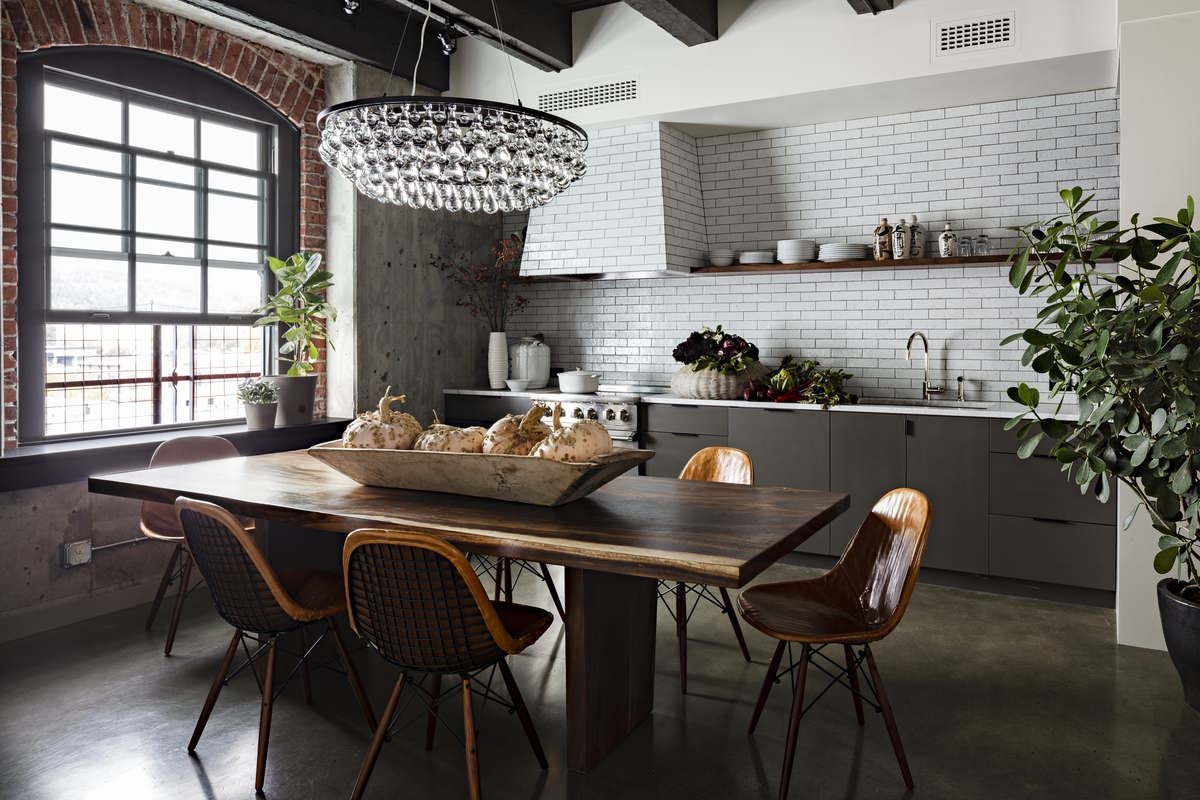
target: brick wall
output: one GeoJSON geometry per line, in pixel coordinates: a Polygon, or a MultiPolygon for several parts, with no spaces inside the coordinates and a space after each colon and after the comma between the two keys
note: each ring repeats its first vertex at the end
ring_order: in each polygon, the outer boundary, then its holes
{"type": "MultiPolygon", "coordinates": [[[[2,322],[4,447],[15,446],[17,418],[16,325],[17,266],[16,245],[16,67],[18,54],[57,45],[113,45],[148,50],[212,69],[248,89],[285,115],[301,132],[300,231],[301,249],[324,251],[326,234],[325,168],[317,153],[316,115],[325,104],[324,67],[257,43],[252,43],[169,13],[123,0],[4,0],[0,25],[0,86],[3,90],[3,119],[0,128],[0,197],[2,201],[2,247],[3,289],[2,322]]],[[[325,415],[324,353],[319,368],[317,415],[325,415]]]]}
{"type": "MultiPolygon", "coordinates": [[[[1058,187],[1080,184],[1096,191],[1102,207],[1117,209],[1118,154],[1116,98],[1112,89],[1099,91],[697,139],[708,243],[741,249],[772,248],[777,239],[804,235],[823,241],[867,241],[880,216],[918,215],[934,238],[946,219],[964,236],[988,231],[998,252],[1014,241],[1005,228],[1058,213],[1058,187]]],[[[904,360],[904,342],[912,330],[925,330],[931,339],[931,370],[951,388],[956,375],[966,375],[971,399],[1002,401],[1006,387],[1032,374],[1020,366],[1020,344],[1001,350],[998,340],[1034,318],[1040,298],[1021,298],[1008,286],[1005,267],[925,270],[851,270],[770,275],[700,276],[531,285],[525,291],[531,306],[510,325],[510,336],[545,333],[557,367],[583,366],[604,372],[606,380],[665,380],[677,366],[669,355],[674,344],[702,325],[722,324],[758,343],[767,361],[796,352],[854,372],[854,390],[871,396],[915,397],[920,391],[921,371],[904,360]]]]}

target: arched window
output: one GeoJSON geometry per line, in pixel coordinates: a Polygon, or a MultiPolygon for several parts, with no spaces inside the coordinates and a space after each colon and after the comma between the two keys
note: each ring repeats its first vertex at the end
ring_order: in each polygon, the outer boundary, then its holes
{"type": "Polygon", "coordinates": [[[162,425],[195,425],[235,419],[244,415],[235,395],[239,380],[265,372],[273,347],[264,330],[252,328],[253,310],[263,303],[269,285],[264,256],[297,250],[299,146],[296,128],[264,101],[216,73],[170,58],[128,48],[56,48],[23,56],[18,63],[18,438],[23,442],[101,434],[162,425]]]}

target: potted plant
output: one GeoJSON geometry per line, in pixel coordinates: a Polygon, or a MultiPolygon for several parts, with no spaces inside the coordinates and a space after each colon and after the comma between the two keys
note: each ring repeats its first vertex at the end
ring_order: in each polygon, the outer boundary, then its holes
{"type": "Polygon", "coordinates": [[[1023,242],[1011,257],[1010,283],[1022,294],[1039,294],[1045,301],[1035,326],[1005,339],[1025,341],[1024,363],[1049,380],[1050,412],[1035,388],[1025,384],[1009,389],[1009,396],[1026,409],[1008,425],[1018,429],[1020,457],[1029,457],[1041,442],[1047,442],[1067,477],[1105,501],[1115,480],[1129,486],[1140,502],[1122,522],[1126,530],[1143,508],[1159,537],[1154,566],[1160,574],[1182,573],[1157,584],[1160,613],[1168,650],[1182,679],[1187,703],[1200,710],[1200,485],[1196,480],[1200,457],[1200,304],[1196,299],[1200,270],[1200,233],[1194,228],[1195,204],[1191,197],[1174,218],[1159,217],[1144,225],[1135,214],[1128,229],[1120,229],[1116,221],[1103,221],[1079,187],[1061,191],[1067,212],[1045,223],[1018,229],[1023,242]],[[1071,417],[1061,416],[1064,399],[1075,399],[1079,412],[1071,417]],[[1133,262],[1117,270],[1110,262],[1133,262]]]}
{"type": "Polygon", "coordinates": [[[671,388],[679,397],[705,399],[732,399],[740,397],[751,381],[764,377],[770,371],[758,361],[759,352],[757,347],[743,338],[726,332],[719,324],[715,329],[705,328],[701,331],[693,331],[686,340],[675,346],[672,355],[675,360],[685,365],[676,372],[671,381],[671,388]]]}
{"type": "Polygon", "coordinates": [[[501,240],[490,250],[491,259],[476,265],[465,255],[435,257],[431,259],[433,266],[447,274],[465,293],[456,304],[467,308],[472,315],[487,322],[489,331],[488,350],[488,372],[489,384],[492,389],[505,389],[508,373],[508,352],[506,327],[509,316],[526,308],[527,301],[523,296],[513,293],[511,283],[516,278],[523,249],[523,240],[519,234],[514,234],[501,240]]]}
{"type": "Polygon", "coordinates": [[[267,378],[250,378],[238,385],[237,396],[244,404],[247,428],[251,430],[270,429],[274,427],[279,395],[278,387],[267,378]]]}
{"type": "Polygon", "coordinates": [[[279,361],[291,363],[285,375],[271,377],[279,391],[278,423],[283,426],[311,422],[316,385],[315,362],[319,355],[318,343],[327,342],[332,347],[327,335],[327,321],[336,319],[336,309],[325,300],[325,292],[331,284],[332,274],[321,269],[322,257],[319,253],[299,252],[283,260],[268,256],[268,264],[277,281],[278,290],[256,313],[265,315],[254,322],[255,326],[281,324],[283,342],[278,351],[279,361]]]}

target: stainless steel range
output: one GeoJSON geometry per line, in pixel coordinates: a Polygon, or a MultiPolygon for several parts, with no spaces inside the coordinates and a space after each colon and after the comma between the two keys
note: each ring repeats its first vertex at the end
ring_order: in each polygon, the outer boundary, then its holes
{"type": "Polygon", "coordinates": [[[638,431],[638,395],[599,392],[593,395],[567,394],[548,392],[534,394],[532,398],[546,403],[550,410],[546,418],[548,423],[552,415],[554,404],[561,404],[563,409],[562,424],[569,424],[586,419],[598,421],[607,429],[612,438],[614,447],[629,449],[639,448],[638,431]]]}

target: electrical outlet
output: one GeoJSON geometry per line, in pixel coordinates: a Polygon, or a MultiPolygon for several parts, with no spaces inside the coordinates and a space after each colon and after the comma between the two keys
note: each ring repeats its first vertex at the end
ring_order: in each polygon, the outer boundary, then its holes
{"type": "Polygon", "coordinates": [[[88,539],[71,542],[67,542],[62,545],[62,559],[64,567],[69,568],[90,563],[92,559],[92,541],[88,539]]]}

